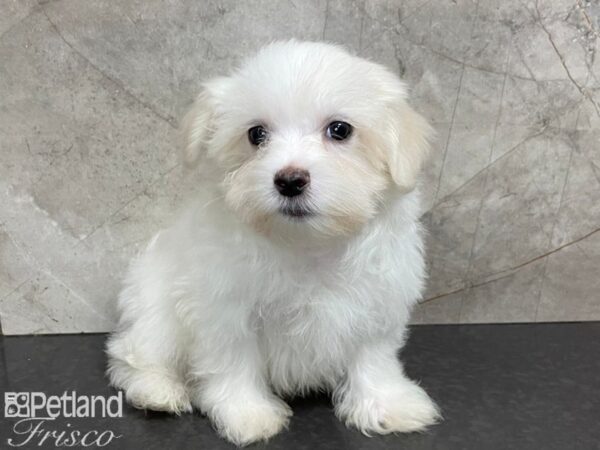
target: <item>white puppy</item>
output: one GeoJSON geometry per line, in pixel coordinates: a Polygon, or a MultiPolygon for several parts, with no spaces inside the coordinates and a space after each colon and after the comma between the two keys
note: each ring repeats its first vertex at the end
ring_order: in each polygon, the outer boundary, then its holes
{"type": "Polygon", "coordinates": [[[208,415],[221,435],[240,446],[270,437],[287,425],[292,410],[277,395],[303,394],[311,390],[331,391],[338,418],[366,433],[412,432],[424,429],[439,417],[437,408],[421,387],[407,377],[396,355],[403,344],[409,312],[421,295],[425,278],[418,192],[414,187],[427,149],[431,130],[426,121],[408,106],[406,85],[387,69],[328,44],[292,41],[271,44],[246,61],[233,75],[208,81],[184,123],[185,161],[203,174],[195,201],[172,227],[158,234],[131,266],[119,302],[120,322],[108,343],[109,375],[113,385],[125,390],[127,398],[135,407],[179,413],[197,408],[208,415]]]}

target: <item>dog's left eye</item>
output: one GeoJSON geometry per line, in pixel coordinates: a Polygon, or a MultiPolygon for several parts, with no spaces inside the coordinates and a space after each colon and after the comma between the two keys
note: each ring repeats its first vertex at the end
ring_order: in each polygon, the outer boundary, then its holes
{"type": "Polygon", "coordinates": [[[259,125],[253,127],[248,130],[248,139],[252,145],[257,146],[263,143],[268,137],[268,132],[263,126],[259,125]]]}
{"type": "Polygon", "coordinates": [[[329,138],[340,141],[344,140],[350,137],[354,128],[349,124],[345,122],[341,121],[334,121],[328,125],[326,130],[326,134],[329,138]]]}

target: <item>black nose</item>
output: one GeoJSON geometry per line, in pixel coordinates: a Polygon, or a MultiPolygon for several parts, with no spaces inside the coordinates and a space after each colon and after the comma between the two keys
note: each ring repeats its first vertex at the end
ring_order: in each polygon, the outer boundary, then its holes
{"type": "Polygon", "coordinates": [[[277,172],[274,178],[274,184],[281,195],[288,197],[293,197],[301,194],[306,189],[310,182],[310,176],[308,171],[294,168],[286,168],[277,172]]]}

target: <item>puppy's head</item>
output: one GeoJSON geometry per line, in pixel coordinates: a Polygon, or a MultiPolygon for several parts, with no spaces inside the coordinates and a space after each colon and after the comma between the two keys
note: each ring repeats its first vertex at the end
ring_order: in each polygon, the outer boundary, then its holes
{"type": "Polygon", "coordinates": [[[224,191],[225,202],[241,219],[259,229],[302,227],[324,235],[343,235],[356,231],[379,211],[385,190],[392,188],[408,191],[413,188],[428,147],[427,140],[431,131],[427,122],[407,105],[405,84],[383,67],[351,55],[339,47],[325,44],[291,41],[271,44],[249,59],[233,75],[208,81],[184,123],[184,159],[189,166],[204,158],[210,160],[224,191]]]}

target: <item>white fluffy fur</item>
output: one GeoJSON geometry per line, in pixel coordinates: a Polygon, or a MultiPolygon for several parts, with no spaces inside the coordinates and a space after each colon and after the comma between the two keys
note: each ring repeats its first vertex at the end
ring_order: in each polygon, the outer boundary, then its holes
{"type": "Polygon", "coordinates": [[[172,227],[159,233],[131,265],[119,302],[120,324],[108,342],[109,374],[112,384],[125,390],[128,400],[137,407],[181,413],[197,408],[208,415],[221,435],[240,446],[270,437],[287,425],[292,410],[276,395],[294,395],[317,389],[331,391],[339,419],[367,433],[416,432],[437,421],[439,411],[425,392],[405,375],[396,354],[403,344],[410,310],[421,295],[425,277],[421,237],[419,195],[414,186],[426,151],[430,127],[407,105],[405,84],[387,70],[332,45],[292,41],[268,45],[230,76],[209,81],[184,122],[184,160],[203,175],[196,197],[172,227]],[[303,219],[285,217],[278,210],[287,200],[278,194],[272,182],[275,172],[290,165],[310,171],[311,186],[298,202],[315,213],[303,219]],[[354,134],[346,141],[332,141],[323,134],[327,124],[336,118],[354,125],[354,134]],[[264,124],[271,134],[268,142],[256,149],[249,144],[246,131],[255,124],[264,124]]]}

